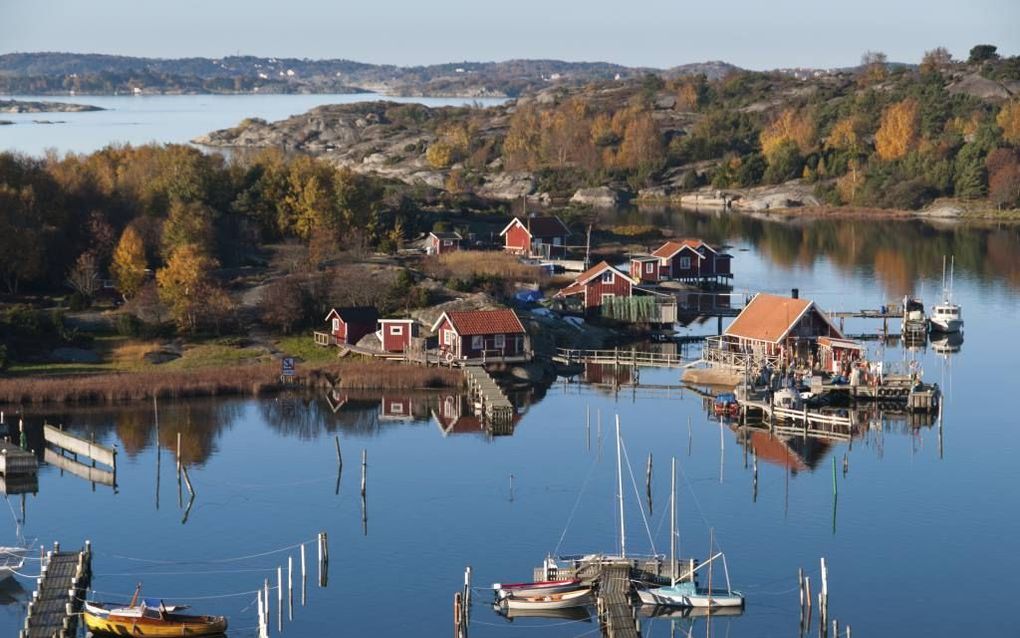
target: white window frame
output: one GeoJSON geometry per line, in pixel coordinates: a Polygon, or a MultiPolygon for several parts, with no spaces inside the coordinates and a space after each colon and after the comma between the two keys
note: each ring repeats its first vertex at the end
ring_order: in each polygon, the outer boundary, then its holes
{"type": "Polygon", "coordinates": [[[449,346],[453,346],[455,342],[455,331],[448,329],[443,329],[443,341],[444,345],[449,346]]]}
{"type": "Polygon", "coordinates": [[[682,256],[679,260],[679,268],[686,270],[691,268],[691,258],[688,256],[682,256]]]}
{"type": "Polygon", "coordinates": [[[390,332],[391,336],[403,336],[403,325],[399,324],[390,324],[390,332]]]}
{"type": "Polygon", "coordinates": [[[340,320],[337,316],[332,319],[332,329],[333,333],[335,333],[339,332],[340,328],[340,320]]]}
{"type": "Polygon", "coordinates": [[[499,349],[500,350],[505,349],[506,343],[505,335],[501,334],[498,334],[494,336],[493,344],[495,349],[499,349]]]}
{"type": "Polygon", "coordinates": [[[615,298],[616,295],[613,293],[602,293],[600,297],[600,305],[605,303],[607,299],[610,299],[615,298]]]}
{"type": "Polygon", "coordinates": [[[613,284],[615,279],[615,273],[611,270],[605,270],[601,275],[601,283],[606,284],[613,284]]]}
{"type": "Polygon", "coordinates": [[[447,240],[443,240],[443,246],[448,247],[449,247],[453,246],[453,240],[445,239],[447,240]]]}
{"type": "Polygon", "coordinates": [[[398,401],[390,402],[390,414],[404,414],[404,407],[402,402],[398,401]]]}
{"type": "Polygon", "coordinates": [[[645,273],[648,274],[652,274],[654,271],[654,262],[646,262],[645,267],[645,273]]]}
{"type": "Polygon", "coordinates": [[[471,347],[474,350],[480,350],[484,349],[484,338],[481,334],[472,336],[471,347]]]}

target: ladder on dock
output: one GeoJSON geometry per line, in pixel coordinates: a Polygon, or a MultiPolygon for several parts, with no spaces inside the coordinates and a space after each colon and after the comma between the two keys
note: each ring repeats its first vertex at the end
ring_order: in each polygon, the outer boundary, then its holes
{"type": "Polygon", "coordinates": [[[43,560],[37,588],[29,604],[23,628],[19,633],[19,638],[72,638],[77,635],[78,623],[86,593],[90,585],[92,552],[90,544],[87,540],[81,551],[61,552],[58,544],[54,543],[54,549],[48,552],[43,560]]]}
{"type": "Polygon", "coordinates": [[[481,414],[492,424],[498,426],[505,426],[512,425],[514,414],[514,407],[503,391],[489,373],[480,365],[465,365],[462,370],[468,385],[468,389],[472,398],[478,400],[481,405],[481,414]]]}

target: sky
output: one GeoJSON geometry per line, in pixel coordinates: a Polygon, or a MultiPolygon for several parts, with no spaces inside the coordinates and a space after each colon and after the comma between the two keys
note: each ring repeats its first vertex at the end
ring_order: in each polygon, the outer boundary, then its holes
{"type": "Polygon", "coordinates": [[[890,61],[918,62],[925,50],[945,45],[956,58],[965,57],[973,44],[994,43],[1004,55],[1020,53],[1020,0],[858,0],[851,2],[788,0],[518,0],[497,3],[484,0],[217,0],[0,0],[0,52],[59,51],[157,57],[220,57],[233,54],[307,58],[345,58],[364,62],[415,65],[460,61],[488,61],[521,58],[550,58],[574,61],[607,61],[633,66],[667,67],[707,60],[722,60],[750,69],[853,66],[867,50],[885,51],[890,61]]]}

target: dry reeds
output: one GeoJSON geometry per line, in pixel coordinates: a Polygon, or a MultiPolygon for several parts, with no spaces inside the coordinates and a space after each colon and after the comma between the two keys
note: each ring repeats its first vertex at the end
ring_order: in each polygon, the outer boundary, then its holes
{"type": "Polygon", "coordinates": [[[430,276],[440,279],[468,279],[476,277],[500,278],[511,282],[540,283],[545,280],[545,272],[537,266],[521,263],[518,257],[503,252],[491,251],[456,251],[428,259],[424,267],[430,276]]]}
{"type": "Polygon", "coordinates": [[[459,372],[450,369],[428,368],[378,361],[355,361],[308,369],[291,384],[281,384],[279,365],[273,364],[243,365],[192,370],[120,373],[80,376],[11,378],[0,380],[0,403],[14,404],[67,403],[112,403],[145,400],[153,397],[166,398],[241,395],[255,396],[289,387],[329,387],[335,384],[345,388],[364,389],[408,389],[456,387],[463,383],[459,372]]]}

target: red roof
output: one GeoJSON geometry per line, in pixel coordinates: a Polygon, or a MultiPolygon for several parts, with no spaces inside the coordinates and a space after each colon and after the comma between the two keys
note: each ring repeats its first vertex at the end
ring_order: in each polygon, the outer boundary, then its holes
{"type": "Polygon", "coordinates": [[[662,258],[669,259],[685,248],[689,248],[697,252],[701,247],[705,247],[715,252],[708,244],[700,240],[685,239],[680,241],[669,241],[652,253],[652,256],[662,258]]]}
{"type": "Polygon", "coordinates": [[[441,324],[444,317],[449,320],[455,331],[461,336],[526,333],[524,327],[514,312],[509,309],[497,309],[493,310],[455,311],[445,312],[436,323],[433,330],[441,324]]]}
{"type": "Polygon", "coordinates": [[[548,217],[533,217],[529,219],[525,219],[515,218],[501,231],[500,235],[504,235],[510,227],[516,223],[520,224],[526,231],[530,228],[530,235],[534,238],[542,238],[563,237],[571,235],[569,229],[558,217],[552,216],[548,217]]]}
{"type": "Polygon", "coordinates": [[[558,292],[555,296],[560,297],[569,296],[583,291],[587,283],[602,273],[606,270],[611,270],[618,276],[630,281],[631,285],[639,282],[622,271],[612,266],[605,261],[602,261],[579,275],[573,283],[558,292]]]}
{"type": "MultiPolygon", "coordinates": [[[[814,308],[827,323],[828,319],[815,305],[811,300],[797,299],[763,293],[758,293],[744,309],[727,329],[724,334],[746,339],[776,343],[782,340],[805,313],[814,308]]],[[[835,334],[841,336],[838,330],[829,322],[830,326],[835,334]]]]}

